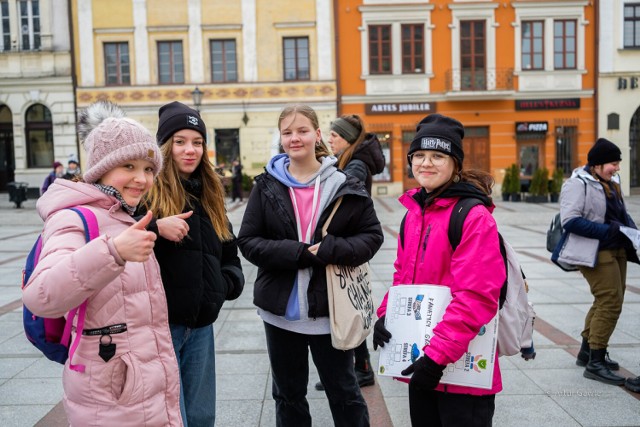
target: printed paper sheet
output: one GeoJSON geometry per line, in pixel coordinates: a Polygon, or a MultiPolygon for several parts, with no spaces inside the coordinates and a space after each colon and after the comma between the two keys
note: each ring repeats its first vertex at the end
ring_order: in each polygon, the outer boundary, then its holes
{"type": "MultiPolygon", "coordinates": [[[[381,348],[378,374],[386,376],[402,377],[401,371],[423,355],[422,348],[429,343],[435,326],[442,318],[446,309],[452,298],[448,287],[432,285],[400,285],[391,287],[389,292],[385,325],[392,335],[390,342],[381,348]]],[[[490,389],[492,385],[493,373],[497,340],[498,313],[470,343],[468,350],[456,363],[449,364],[445,370],[441,383],[467,386],[490,389]]]]}

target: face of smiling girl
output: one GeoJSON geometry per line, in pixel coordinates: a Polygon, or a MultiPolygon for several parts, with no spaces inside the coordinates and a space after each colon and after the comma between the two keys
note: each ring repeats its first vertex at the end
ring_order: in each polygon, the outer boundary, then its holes
{"type": "Polygon", "coordinates": [[[452,177],[454,170],[454,161],[450,156],[434,150],[419,150],[411,154],[410,158],[412,171],[415,178],[422,188],[423,186],[427,192],[431,192],[446,183],[452,177]]]}
{"type": "Polygon", "coordinates": [[[114,187],[122,196],[128,205],[133,207],[137,206],[141,199],[149,190],[153,184],[154,172],[155,165],[151,161],[140,159],[125,162],[111,170],[101,177],[98,182],[105,185],[114,187]]]}
{"type": "Polygon", "coordinates": [[[192,129],[183,129],[176,132],[172,138],[172,157],[173,161],[176,165],[180,175],[183,179],[188,179],[198,166],[202,160],[204,152],[204,138],[199,132],[192,129]]]}
{"type": "Polygon", "coordinates": [[[284,150],[291,159],[302,160],[315,160],[315,143],[321,139],[321,132],[319,128],[315,129],[310,119],[302,114],[293,113],[284,118],[280,123],[280,127],[281,143],[284,150]]]}

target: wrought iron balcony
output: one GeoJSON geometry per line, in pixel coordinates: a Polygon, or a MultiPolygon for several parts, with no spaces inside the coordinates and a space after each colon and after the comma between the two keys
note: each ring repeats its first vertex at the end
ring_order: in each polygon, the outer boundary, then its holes
{"type": "Polygon", "coordinates": [[[491,69],[465,70],[455,69],[447,70],[445,75],[447,92],[465,92],[508,91],[513,90],[513,68],[497,68],[491,69]]]}

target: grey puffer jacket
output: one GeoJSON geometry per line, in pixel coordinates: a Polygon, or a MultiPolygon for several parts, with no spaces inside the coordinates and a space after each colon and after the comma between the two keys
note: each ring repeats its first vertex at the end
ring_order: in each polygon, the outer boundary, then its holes
{"type": "MultiPolygon", "coordinates": [[[[560,197],[560,213],[562,226],[566,227],[573,219],[580,218],[587,220],[580,223],[574,223],[561,246],[556,259],[562,263],[578,266],[595,267],[600,243],[608,234],[611,226],[605,223],[605,218],[607,206],[605,192],[601,184],[581,166],[572,172],[572,177],[563,184],[560,197]]],[[[635,224],[625,211],[627,220],[625,225],[636,228],[635,224]]],[[[637,262],[637,257],[634,252],[627,255],[631,261],[637,262]]],[[[619,184],[619,177],[614,175],[613,180],[619,184]]]]}

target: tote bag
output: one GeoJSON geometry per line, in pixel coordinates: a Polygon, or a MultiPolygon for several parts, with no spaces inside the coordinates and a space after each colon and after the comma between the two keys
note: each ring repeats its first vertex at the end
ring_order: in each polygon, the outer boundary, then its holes
{"type": "MultiPolygon", "coordinates": [[[[326,266],[326,275],[332,344],[334,348],[341,350],[348,350],[357,347],[367,338],[373,327],[373,305],[370,268],[368,262],[355,267],[330,264],[326,266]]],[[[322,237],[326,236],[328,227],[342,200],[341,197],[335,204],[333,209],[322,229],[322,237]]]]}

